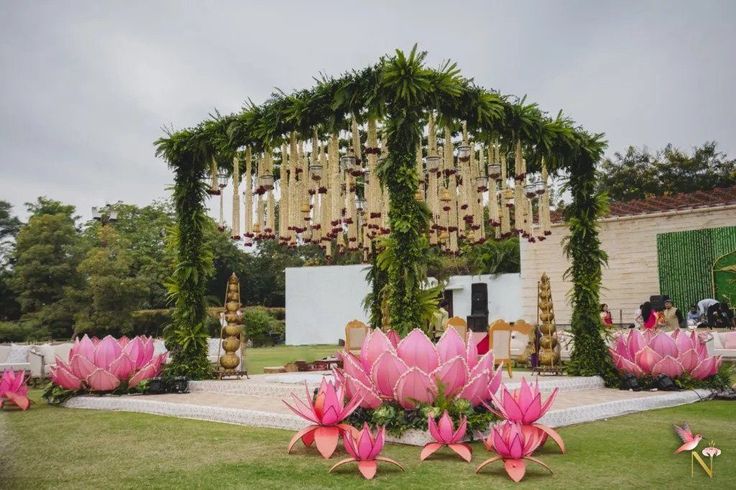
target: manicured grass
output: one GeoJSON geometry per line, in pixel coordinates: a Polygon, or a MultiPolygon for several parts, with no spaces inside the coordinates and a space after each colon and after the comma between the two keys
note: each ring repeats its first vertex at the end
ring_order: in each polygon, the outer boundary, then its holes
{"type": "Polygon", "coordinates": [[[298,360],[302,360],[310,362],[320,358],[333,355],[341,348],[335,345],[315,345],[293,346],[280,345],[273,347],[262,347],[246,349],[245,358],[249,374],[263,374],[263,367],[274,366],[282,366],[286,363],[298,360]]]}
{"type": "MultiPolygon", "coordinates": [[[[11,489],[44,488],[133,488],[137,490],[155,488],[242,488],[265,489],[372,488],[376,487],[410,489],[457,488],[515,488],[498,463],[476,476],[474,468],[490,455],[479,443],[473,444],[474,458],[470,465],[444,451],[422,464],[418,459],[420,448],[388,444],[383,453],[406,465],[406,474],[381,463],[375,481],[363,481],[353,464],[333,474],[326,473],[333,463],[346,456],[341,448],[331,461],[324,460],[313,450],[299,445],[292,455],[286,455],[286,447],[292,432],[138,414],[90,411],[50,407],[38,400],[38,392],[34,392],[35,405],[27,412],[0,412],[0,487],[11,489]]],[[[562,456],[550,442],[536,454],[554,470],[553,476],[530,463],[526,479],[519,486],[529,488],[704,488],[736,488],[736,420],[735,403],[716,401],[654,411],[560,429],[569,451],[562,456]],[[704,434],[707,441],[713,438],[724,453],[715,460],[715,479],[711,482],[700,470],[690,479],[690,454],[672,455],[678,443],[671,424],[688,421],[693,429],[704,434]]]]}

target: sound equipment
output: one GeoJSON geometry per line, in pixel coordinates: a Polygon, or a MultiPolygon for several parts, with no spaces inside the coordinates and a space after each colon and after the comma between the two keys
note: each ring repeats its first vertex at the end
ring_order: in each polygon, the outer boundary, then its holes
{"type": "Polygon", "coordinates": [[[476,332],[486,332],[488,328],[488,314],[473,315],[471,314],[466,317],[467,322],[469,331],[476,332]]]}
{"type": "Polygon", "coordinates": [[[488,315],[488,298],[487,283],[473,283],[471,286],[471,315],[488,315]]]}

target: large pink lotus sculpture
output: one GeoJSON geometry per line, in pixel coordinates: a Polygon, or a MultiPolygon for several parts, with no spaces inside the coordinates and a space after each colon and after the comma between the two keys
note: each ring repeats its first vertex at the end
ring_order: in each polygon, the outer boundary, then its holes
{"type": "Polygon", "coordinates": [[[306,403],[292,394],[294,401],[293,406],[283,400],[285,405],[296,414],[312,423],[294,435],[288,447],[287,453],[291,451],[296,442],[300,440],[308,447],[314,442],[319,452],[325,459],[329,459],[335,451],[340,434],[345,438],[346,434],[354,430],[350,425],[340,423],[345,419],[356,409],[361,401],[359,397],[353,397],[346,405],[345,401],[344,387],[336,384],[323,378],[316,396],[313,402],[305,381],[306,393],[306,403]]]}
{"type": "Polygon", "coordinates": [[[375,475],[377,471],[377,461],[387,462],[397,466],[404,472],[403,466],[394,460],[386,457],[378,456],[383,448],[385,439],[385,428],[381,427],[377,431],[375,439],[366,423],[361,431],[348,432],[343,436],[345,449],[351,457],[340,461],[333,466],[329,471],[330,472],[343,465],[352,462],[357,462],[359,470],[365,479],[372,479],[375,475]]]}
{"type": "Polygon", "coordinates": [[[462,442],[467,430],[467,418],[462,416],[457,429],[455,429],[453,422],[446,410],[445,410],[438,424],[430,413],[428,417],[428,429],[435,442],[431,442],[425,445],[420,455],[420,460],[424,460],[441,448],[447,446],[467,462],[470,462],[472,455],[472,450],[470,446],[462,442]]]}
{"type": "Polygon", "coordinates": [[[559,434],[551,428],[545,425],[536,422],[544,416],[551,406],[558,392],[556,387],[543,404],[537,381],[533,386],[526,382],[526,378],[522,378],[520,389],[509,391],[505,386],[500,392],[498,396],[492,396],[494,407],[487,407],[499,417],[534,429],[540,433],[541,443],[545,442],[547,436],[551,437],[557,444],[562,452],[565,452],[564,442],[559,434]]]}
{"type": "Polygon", "coordinates": [[[342,353],[343,369],[336,372],[337,377],[344,380],[348,394],[362,398],[361,407],[375,409],[385,401],[397,401],[404,409],[414,409],[419,403],[432,404],[441,390],[446,398],[465,398],[474,406],[478,406],[496,392],[501,382],[501,366],[493,372],[494,359],[491,353],[479,357],[473,343],[466,344],[455,329],[448,328],[436,345],[419,329],[415,329],[395,346],[381,330],[375,330],[367,335],[361,349],[360,358],[348,353],[342,353]]]}
{"type": "Polygon", "coordinates": [[[51,378],[53,383],[69,390],[86,389],[97,392],[109,392],[118,388],[123,382],[130,388],[135,387],[143,381],[158,375],[166,358],[166,353],[154,355],[153,338],[139,335],[131,340],[124,336],[118,339],[108,335],[101,340],[90,339],[86,334],[81,340],[77,339],[70,351],[68,363],[57,357],[55,366],[51,367],[51,378]]]}
{"type": "Polygon", "coordinates": [[[662,331],[655,332],[649,331],[630,330],[628,334],[619,336],[610,350],[615,366],[622,373],[629,373],[639,377],[650,375],[654,376],[665,375],[671,378],[676,378],[686,374],[701,381],[718,373],[721,362],[721,356],[708,356],[705,343],[700,340],[696,332],[682,333],[677,328],[672,335],[662,331]]]}
{"type": "Polygon", "coordinates": [[[28,387],[26,384],[25,376],[23,371],[16,372],[11,370],[5,370],[0,378],[0,408],[2,408],[5,400],[17,406],[22,410],[27,410],[30,405],[30,401],[27,395],[28,391],[28,387]]]}
{"type": "Polygon", "coordinates": [[[518,482],[524,477],[526,469],[526,460],[534,462],[552,472],[548,466],[530,455],[543,443],[543,433],[528,426],[523,426],[515,422],[505,421],[494,426],[484,443],[485,447],[490,451],[494,451],[497,455],[481,463],[476,469],[476,473],[480,472],[485,466],[499,460],[503,461],[507,474],[513,481],[518,482]]]}

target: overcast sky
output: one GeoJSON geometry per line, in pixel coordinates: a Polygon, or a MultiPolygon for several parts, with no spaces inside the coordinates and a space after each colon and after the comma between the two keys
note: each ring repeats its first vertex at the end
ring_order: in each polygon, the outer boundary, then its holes
{"type": "Polygon", "coordinates": [[[368,64],[396,48],[410,49],[415,42],[428,53],[432,66],[448,58],[458,62],[464,74],[486,87],[527,97],[552,114],[562,109],[589,130],[607,133],[610,154],[632,144],[658,148],[669,142],[686,149],[713,139],[732,156],[736,154],[736,27],[736,1],[622,1],[406,2],[373,0],[368,2],[122,1],[0,1],[0,199],[9,200],[23,216],[23,203],[44,195],[77,205],[80,214],[89,217],[91,206],[121,200],[139,205],[167,196],[172,177],[164,162],[155,158],[152,142],[162,134],[161,125],[190,126],[205,118],[215,108],[226,114],[238,110],[247,98],[262,102],[276,86],[285,90],[309,87],[318,73],[336,74],[368,64]]]}

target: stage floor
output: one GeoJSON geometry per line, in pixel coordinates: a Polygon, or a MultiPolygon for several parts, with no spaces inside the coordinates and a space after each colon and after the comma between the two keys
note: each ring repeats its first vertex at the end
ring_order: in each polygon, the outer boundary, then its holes
{"type": "MultiPolygon", "coordinates": [[[[249,379],[190,382],[191,393],[185,394],[106,396],[83,396],[73,398],[65,403],[65,407],[127,411],[181,417],[251,426],[296,430],[304,426],[306,422],[292,413],[282,402],[293,392],[302,399],[305,395],[305,381],[310,392],[318,385],[323,376],[330,376],[330,372],[318,373],[293,373],[254,375],[249,379]]],[[[551,410],[539,422],[553,427],[557,427],[613,417],[630,413],[691,403],[707,397],[710,393],[705,390],[696,390],[673,392],[649,391],[635,392],[604,388],[602,379],[597,377],[533,376],[528,372],[516,372],[512,378],[505,377],[504,382],[510,389],[517,388],[522,376],[529,381],[539,380],[540,390],[547,393],[558,387],[559,392],[551,410]]],[[[395,442],[422,445],[428,441],[426,434],[411,431],[395,442]]]]}

